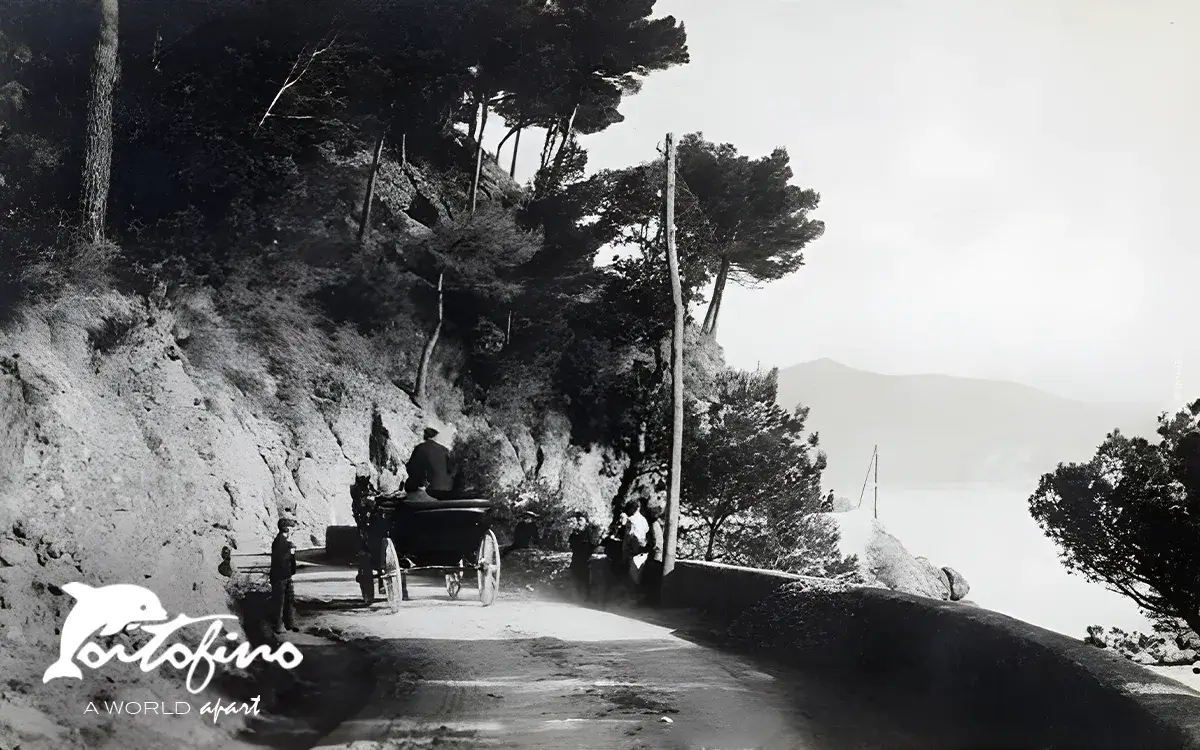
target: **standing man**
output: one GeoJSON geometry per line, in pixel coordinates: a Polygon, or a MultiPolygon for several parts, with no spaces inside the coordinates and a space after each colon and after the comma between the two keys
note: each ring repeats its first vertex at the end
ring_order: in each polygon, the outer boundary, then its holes
{"type": "Polygon", "coordinates": [[[627,562],[629,578],[635,589],[641,585],[642,579],[642,574],[648,555],[648,547],[649,525],[646,517],[642,514],[639,501],[630,499],[625,506],[625,514],[628,518],[628,529],[623,541],[624,558],[627,562]]]}
{"type": "Polygon", "coordinates": [[[408,477],[404,489],[410,493],[422,488],[431,497],[439,499],[450,499],[454,488],[454,480],[457,470],[451,451],[435,440],[439,433],[433,427],[427,427],[424,431],[424,441],[415,447],[406,466],[408,477]]]}
{"type": "Polygon", "coordinates": [[[643,589],[646,603],[652,606],[658,606],[663,576],[665,547],[665,531],[662,517],[663,509],[659,506],[647,504],[646,511],[649,521],[648,546],[648,556],[642,576],[643,589]]]}
{"type": "Polygon", "coordinates": [[[596,548],[596,541],[592,526],[587,517],[582,511],[578,511],[574,514],[572,532],[567,540],[572,554],[572,559],[569,568],[574,585],[576,595],[579,601],[587,601],[590,595],[591,579],[591,560],[596,548]]]}
{"type": "Polygon", "coordinates": [[[296,525],[296,520],[282,517],[278,522],[278,533],[272,545],[270,576],[272,588],[272,608],[274,631],[280,634],[285,627],[292,632],[299,632],[295,625],[293,577],[296,570],[295,547],[291,539],[291,531],[296,525]]]}

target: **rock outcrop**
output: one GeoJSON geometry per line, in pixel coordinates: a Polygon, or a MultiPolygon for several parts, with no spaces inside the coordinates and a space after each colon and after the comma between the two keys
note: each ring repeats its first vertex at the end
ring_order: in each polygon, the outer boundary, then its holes
{"type": "Polygon", "coordinates": [[[1100,626],[1089,626],[1084,642],[1100,648],[1110,649],[1126,658],[1143,665],[1177,666],[1193,664],[1200,661],[1200,637],[1188,630],[1173,634],[1148,634],[1136,632],[1127,632],[1119,628],[1106,629],[1100,626]]]}
{"type": "Polygon", "coordinates": [[[965,578],[952,568],[939,567],[925,558],[913,556],[897,538],[888,533],[880,522],[863,509],[846,512],[837,512],[825,514],[840,530],[840,553],[845,556],[856,555],[859,561],[861,577],[868,583],[907,593],[940,600],[962,600],[971,589],[965,578]]]}
{"type": "Polygon", "coordinates": [[[970,591],[970,586],[963,575],[951,567],[943,567],[942,571],[946,576],[950,585],[950,599],[956,601],[964,600],[970,591]]]}

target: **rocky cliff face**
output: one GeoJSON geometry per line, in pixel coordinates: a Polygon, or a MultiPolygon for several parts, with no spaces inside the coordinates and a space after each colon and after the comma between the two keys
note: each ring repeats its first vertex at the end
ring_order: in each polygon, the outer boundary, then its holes
{"type": "Polygon", "coordinates": [[[67,582],[142,584],[158,594],[168,612],[200,615],[230,611],[225,579],[217,573],[223,546],[253,552],[267,548],[281,514],[299,519],[298,546],[320,545],[327,525],[351,523],[348,489],[358,464],[373,462],[383,484],[402,482],[404,462],[426,424],[439,424],[456,436],[490,435],[501,454],[502,482],[513,485],[532,473],[541,448],[541,479],[561,488],[571,506],[603,511],[615,489],[615,479],[601,477],[603,454],[568,446],[566,424],[551,419],[535,439],[524,425],[493,426],[480,414],[468,416],[445,368],[435,376],[436,408],[425,412],[373,363],[380,356],[351,331],[326,332],[305,322],[301,302],[283,298],[272,308],[245,315],[234,290],[217,299],[212,291],[196,291],[153,302],[112,293],[78,294],[25,309],[0,331],[0,646],[0,669],[15,692],[5,700],[35,702],[50,715],[80,720],[82,694],[103,684],[108,695],[121,690],[99,679],[77,685],[41,684],[41,673],[57,654],[59,630],[74,601],[60,590],[67,582]]]}

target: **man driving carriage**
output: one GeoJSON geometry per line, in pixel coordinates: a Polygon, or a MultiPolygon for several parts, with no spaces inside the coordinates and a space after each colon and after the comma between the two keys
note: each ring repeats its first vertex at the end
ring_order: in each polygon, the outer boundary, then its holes
{"type": "MultiPolygon", "coordinates": [[[[364,549],[371,557],[371,567],[377,570],[382,567],[382,550],[390,531],[391,513],[399,499],[395,493],[382,493],[374,486],[370,464],[363,464],[358,467],[355,482],[350,489],[353,516],[363,541],[364,549]]],[[[407,474],[404,489],[406,496],[422,493],[434,499],[451,499],[455,496],[457,469],[453,456],[447,448],[436,441],[439,432],[434,428],[428,426],[424,431],[424,441],[415,447],[406,466],[407,474]]]]}
{"type": "Polygon", "coordinates": [[[414,492],[423,488],[425,493],[436,499],[453,499],[458,468],[450,450],[435,440],[439,433],[435,428],[427,427],[424,431],[424,441],[415,447],[406,466],[408,477],[405,483],[405,492],[414,492]]]}
{"type": "Polygon", "coordinates": [[[423,442],[414,449],[408,463],[404,492],[379,492],[372,480],[375,473],[371,464],[362,464],[350,489],[353,514],[363,542],[358,561],[358,579],[366,605],[374,602],[377,583],[395,613],[401,601],[408,601],[407,579],[408,573],[437,571],[445,574],[447,592],[451,599],[457,598],[462,586],[464,572],[473,572],[478,582],[480,601],[486,606],[492,604],[499,586],[500,548],[491,526],[493,505],[491,500],[472,499],[456,486],[457,468],[449,450],[436,442],[437,430],[426,428],[423,442]]]}

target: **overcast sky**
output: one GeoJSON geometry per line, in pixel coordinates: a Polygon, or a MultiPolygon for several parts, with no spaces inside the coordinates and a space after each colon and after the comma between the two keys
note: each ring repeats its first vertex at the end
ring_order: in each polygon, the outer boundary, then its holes
{"type": "MultiPolygon", "coordinates": [[[[784,366],[822,357],[886,374],[930,372],[1016,380],[1079,398],[1172,404],[1180,359],[1185,398],[1200,398],[1200,259],[1194,226],[1200,201],[1200,3],[1193,0],[930,0],[907,2],[895,0],[658,0],[658,14],[673,14],[687,24],[692,63],[651,77],[642,92],[623,104],[626,122],[584,140],[592,168],[620,167],[652,158],[665,133],[701,132],[755,157],[781,145],[789,149],[798,185],[819,190],[826,235],[807,252],[808,264],[797,275],[758,290],[728,289],[718,335],[731,365],[784,366]]],[[[535,162],[541,138],[527,138],[521,163],[535,162]]]]}

